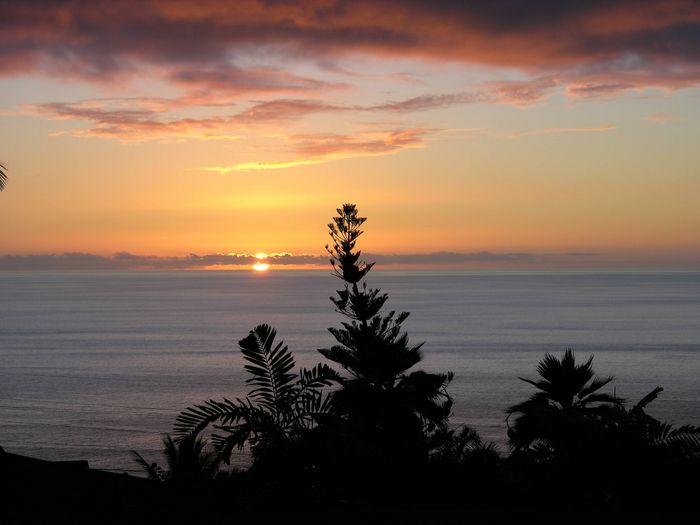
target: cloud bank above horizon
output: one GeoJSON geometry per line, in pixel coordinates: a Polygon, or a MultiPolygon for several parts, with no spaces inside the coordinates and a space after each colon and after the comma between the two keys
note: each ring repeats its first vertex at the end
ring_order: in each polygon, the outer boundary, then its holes
{"type": "MultiPolygon", "coordinates": [[[[442,252],[403,254],[363,254],[363,259],[376,263],[376,269],[472,269],[570,269],[625,268],[635,265],[640,268],[668,267],[680,269],[694,269],[700,264],[700,251],[682,256],[667,254],[645,254],[632,257],[628,254],[581,252],[555,253],[496,253],[484,251],[471,253],[455,252],[442,252]]],[[[0,255],[0,271],[111,270],[173,270],[252,269],[253,265],[262,261],[269,264],[272,269],[330,269],[328,255],[280,253],[266,254],[263,258],[258,254],[235,253],[191,254],[184,256],[168,256],[138,255],[126,252],[119,252],[109,256],[75,252],[57,254],[0,255]]]]}

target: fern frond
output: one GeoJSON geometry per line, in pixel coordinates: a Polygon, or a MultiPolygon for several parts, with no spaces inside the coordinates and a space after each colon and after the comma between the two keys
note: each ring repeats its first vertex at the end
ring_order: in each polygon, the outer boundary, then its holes
{"type": "Polygon", "coordinates": [[[247,404],[239,399],[233,401],[226,399],[221,401],[209,400],[202,404],[189,407],[184,410],[177,416],[174,428],[174,434],[178,440],[184,439],[188,436],[199,433],[206,427],[215,422],[222,424],[236,423],[244,416],[249,407],[247,404]]]}
{"type": "Polygon", "coordinates": [[[294,374],[289,373],[295,366],[294,360],[286,345],[282,341],[273,347],[276,335],[276,331],[268,325],[264,324],[255,327],[246,338],[238,342],[244,358],[249,364],[245,364],[245,368],[252,376],[245,381],[256,387],[250,392],[249,397],[259,400],[261,404],[278,416],[282,411],[293,388],[292,382],[295,378],[294,374]]]}
{"type": "Polygon", "coordinates": [[[148,478],[154,481],[162,482],[166,481],[166,473],[156,462],[150,463],[140,454],[137,451],[133,450],[131,452],[132,456],[135,461],[144,471],[148,476],[148,478]]]}

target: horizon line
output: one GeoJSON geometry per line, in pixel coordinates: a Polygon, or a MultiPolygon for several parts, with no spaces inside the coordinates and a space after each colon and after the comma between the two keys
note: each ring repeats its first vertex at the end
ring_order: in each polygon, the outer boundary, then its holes
{"type": "MultiPolygon", "coordinates": [[[[482,251],[470,252],[442,251],[402,254],[385,254],[363,253],[363,259],[376,265],[376,269],[409,270],[468,270],[509,269],[513,270],[592,269],[661,269],[700,270],[700,248],[681,251],[611,252],[576,251],[554,252],[500,252],[482,251]]],[[[286,252],[248,254],[244,253],[214,253],[201,255],[190,253],[185,256],[138,255],[123,251],[108,255],[100,255],[84,252],[72,252],[14,255],[0,255],[0,270],[22,271],[27,270],[176,270],[199,271],[222,270],[251,270],[256,263],[266,263],[268,270],[318,270],[329,269],[329,259],[327,255],[317,254],[297,254],[286,252]]]]}

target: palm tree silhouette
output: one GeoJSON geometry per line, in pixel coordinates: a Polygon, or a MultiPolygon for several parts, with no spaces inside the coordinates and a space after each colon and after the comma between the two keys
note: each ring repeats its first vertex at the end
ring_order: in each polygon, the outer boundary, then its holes
{"type": "Polygon", "coordinates": [[[600,393],[599,390],[613,380],[612,376],[604,378],[595,377],[592,365],[593,355],[584,364],[576,364],[573,350],[567,349],[561,359],[548,353],[538,364],[537,371],[541,380],[520,379],[534,386],[537,390],[528,400],[510,407],[506,411],[509,425],[508,434],[513,448],[520,451],[530,449],[546,454],[576,449],[590,438],[597,424],[612,410],[622,405],[623,400],[607,393],[600,393]],[[515,416],[512,426],[509,419],[515,416]]]}
{"type": "Polygon", "coordinates": [[[4,165],[0,164],[0,191],[1,191],[5,188],[7,181],[6,167],[4,165]]]}
{"type": "Polygon", "coordinates": [[[684,425],[677,427],[667,423],[661,422],[646,412],[646,407],[663,391],[663,387],[656,387],[639,401],[635,406],[628,410],[621,406],[613,414],[613,424],[621,451],[627,455],[635,457],[636,462],[641,456],[658,461],[689,461],[700,462],[700,426],[684,425]]]}
{"type": "Polygon", "coordinates": [[[164,452],[168,469],[166,470],[156,463],[150,463],[138,452],[132,451],[133,458],[142,468],[149,478],[155,481],[186,484],[199,483],[212,479],[218,470],[219,462],[218,454],[206,449],[206,442],[195,434],[191,434],[184,439],[176,441],[168,434],[163,438],[164,452]]]}

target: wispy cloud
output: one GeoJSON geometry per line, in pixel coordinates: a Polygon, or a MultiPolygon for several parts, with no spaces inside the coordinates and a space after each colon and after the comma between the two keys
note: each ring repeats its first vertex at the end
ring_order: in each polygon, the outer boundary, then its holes
{"type": "Polygon", "coordinates": [[[299,159],[284,161],[256,161],[240,163],[230,166],[215,166],[200,168],[203,171],[214,172],[222,174],[227,174],[233,172],[283,169],[306,165],[310,165],[321,164],[328,159],[316,158],[318,159],[299,159]]]}
{"type": "Polygon", "coordinates": [[[117,99],[112,98],[80,101],[72,103],[47,103],[22,106],[22,111],[54,120],[81,121],[90,123],[89,127],[56,131],[53,135],[115,139],[125,142],[137,142],[153,140],[168,140],[174,138],[204,140],[238,137],[252,126],[260,124],[273,125],[301,118],[312,113],[344,110],[318,101],[282,99],[257,103],[239,112],[220,116],[175,116],[180,112],[197,109],[200,104],[181,99],[117,99]]]}
{"type": "MultiPolygon", "coordinates": [[[[175,116],[176,113],[222,103],[220,98],[190,95],[171,99],[159,98],[106,98],[67,103],[56,102],[22,106],[25,112],[53,119],[91,122],[90,127],[57,131],[53,134],[79,137],[110,138],[128,142],[155,140],[169,140],[173,138],[204,140],[237,137],[257,126],[269,128],[300,120],[311,115],[324,113],[367,114],[408,113],[447,108],[457,105],[477,103],[527,105],[541,101],[559,84],[559,80],[549,77],[527,81],[489,83],[474,91],[443,94],[431,94],[373,105],[346,105],[314,99],[301,99],[283,98],[256,102],[232,114],[211,117],[175,116]]],[[[347,148],[358,149],[357,141],[344,141],[347,148]]],[[[379,146],[368,143],[365,149],[379,146]]],[[[278,163],[264,163],[270,166],[278,163]]]]}
{"type": "Polygon", "coordinates": [[[373,157],[394,154],[406,148],[418,148],[423,147],[425,138],[429,135],[437,133],[444,130],[416,128],[418,129],[407,129],[361,132],[354,135],[344,134],[311,134],[291,135],[287,137],[288,142],[292,142],[291,151],[297,157],[281,161],[257,161],[241,163],[230,166],[216,166],[202,168],[203,170],[224,173],[236,171],[270,170],[296,167],[297,166],[318,164],[332,160],[360,157],[373,157]]]}
{"type": "Polygon", "coordinates": [[[616,129],[617,125],[608,124],[588,127],[558,127],[535,129],[524,131],[514,132],[507,134],[508,138],[518,138],[528,136],[548,135],[552,134],[573,133],[592,133],[607,132],[616,129]]]}
{"type": "Polygon", "coordinates": [[[644,120],[657,124],[664,124],[680,120],[680,117],[669,113],[663,112],[651,114],[645,116],[644,120]]]}

